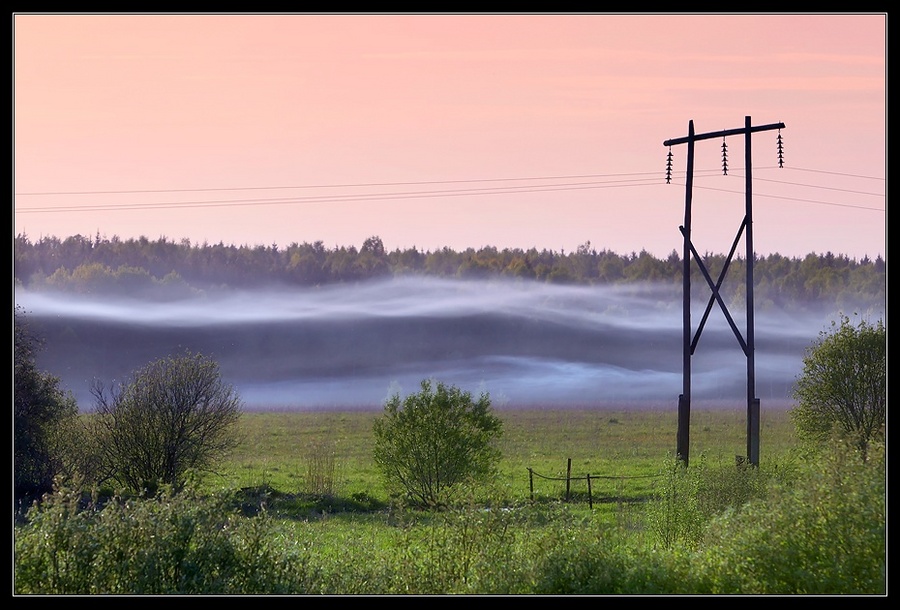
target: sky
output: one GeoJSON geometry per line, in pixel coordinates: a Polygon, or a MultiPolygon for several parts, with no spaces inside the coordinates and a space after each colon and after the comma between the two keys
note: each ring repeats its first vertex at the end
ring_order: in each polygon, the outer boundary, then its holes
{"type": "Polygon", "coordinates": [[[696,141],[691,206],[692,241],[699,252],[727,253],[739,233],[746,210],[746,168],[752,168],[752,243],[757,254],[795,257],[830,252],[859,259],[886,255],[886,13],[863,14],[45,14],[14,13],[13,18],[13,129],[14,233],[33,239],[78,235],[280,247],[320,241],[328,248],[359,246],[370,236],[380,237],[386,249],[534,248],[570,252],[583,245],[624,254],[646,251],[660,258],[683,249],[688,144],[663,145],[669,139],[721,131],[784,124],[750,134],[750,160],[744,133],[696,141]]]}

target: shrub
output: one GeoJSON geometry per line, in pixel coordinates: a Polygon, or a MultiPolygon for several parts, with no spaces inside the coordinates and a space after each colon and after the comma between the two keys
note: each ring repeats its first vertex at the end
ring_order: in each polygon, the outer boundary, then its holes
{"type": "Polygon", "coordinates": [[[402,399],[397,393],[387,400],[383,415],[375,421],[373,428],[375,440],[374,459],[386,479],[388,488],[395,492],[405,493],[412,503],[424,506],[439,506],[449,500],[455,487],[461,483],[488,479],[495,471],[500,452],[495,443],[502,431],[502,421],[493,415],[489,396],[485,392],[475,401],[470,393],[442,383],[426,380],[421,383],[421,390],[402,399]]]}
{"type": "Polygon", "coordinates": [[[294,553],[285,534],[264,511],[254,518],[240,517],[233,508],[233,501],[227,493],[202,497],[187,489],[175,496],[169,488],[163,488],[156,497],[147,499],[115,497],[102,504],[95,501],[85,504],[82,492],[60,485],[40,503],[35,503],[28,514],[28,523],[15,528],[15,592],[19,594],[67,595],[120,594],[256,594],[305,593],[309,584],[304,566],[306,559],[294,553]]]}
{"type": "Polygon", "coordinates": [[[23,310],[16,305],[14,316],[14,487],[15,498],[26,505],[52,489],[54,477],[64,469],[66,464],[65,449],[69,444],[67,435],[72,430],[78,414],[77,403],[71,394],[60,389],[58,378],[37,368],[36,353],[41,343],[38,337],[32,333],[25,320],[23,310]]]}
{"type": "Polygon", "coordinates": [[[102,385],[95,383],[91,390],[97,401],[96,417],[103,460],[113,470],[115,479],[137,492],[148,490],[151,494],[160,483],[179,488],[190,470],[206,470],[238,443],[234,427],[241,415],[241,400],[233,388],[222,380],[217,363],[201,355],[189,353],[181,357],[160,359],[133,373],[130,379],[108,392],[102,385]]]}
{"type": "Polygon", "coordinates": [[[835,594],[882,595],[886,592],[886,479],[884,444],[870,444],[867,459],[855,446],[845,444],[816,461],[806,464],[791,485],[773,485],[765,499],[753,501],[742,508],[724,513],[712,521],[705,534],[695,571],[705,580],[704,591],[714,594],[778,594],[831,595],[835,594]]]}
{"type": "Polygon", "coordinates": [[[798,404],[791,412],[799,437],[820,444],[835,435],[851,438],[864,453],[870,441],[884,439],[886,419],[886,330],[882,321],[871,324],[863,320],[855,328],[846,316],[841,316],[840,324],[832,323],[833,330],[830,334],[822,332],[818,341],[806,353],[803,371],[797,380],[794,391],[798,404]]]}

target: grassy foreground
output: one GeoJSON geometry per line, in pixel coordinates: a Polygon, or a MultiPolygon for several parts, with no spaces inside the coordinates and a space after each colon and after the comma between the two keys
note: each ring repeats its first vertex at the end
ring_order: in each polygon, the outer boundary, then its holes
{"type": "Polygon", "coordinates": [[[212,475],[204,475],[187,491],[147,501],[110,502],[85,509],[82,493],[62,488],[16,532],[15,593],[24,594],[293,594],[322,595],[547,594],[635,595],[701,594],[842,594],[883,595],[886,591],[885,454],[877,451],[864,463],[852,451],[836,448],[814,459],[799,452],[787,411],[762,411],[759,468],[737,467],[735,457],[746,452],[746,427],[742,410],[696,410],[691,417],[691,465],[686,470],[673,460],[677,416],[674,412],[597,409],[506,410],[497,411],[504,422],[500,475],[493,485],[465,491],[457,508],[439,512],[417,512],[386,496],[371,457],[373,421],[379,411],[246,413],[242,420],[243,443],[212,475]],[[564,479],[570,459],[572,480],[568,488],[564,479]],[[593,477],[590,497],[584,476],[593,477]]]}

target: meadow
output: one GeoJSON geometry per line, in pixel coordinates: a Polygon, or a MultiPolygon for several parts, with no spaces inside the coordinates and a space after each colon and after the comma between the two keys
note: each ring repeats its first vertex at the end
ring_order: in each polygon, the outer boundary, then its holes
{"type": "Polygon", "coordinates": [[[241,443],[227,459],[177,495],[164,491],[156,501],[111,502],[93,511],[74,510],[85,498],[75,490],[60,489],[16,536],[16,592],[25,594],[444,595],[730,595],[738,594],[883,595],[887,592],[884,453],[875,452],[866,463],[847,450],[828,451],[813,458],[798,445],[787,410],[762,410],[759,468],[741,466],[736,458],[746,449],[745,415],[741,409],[695,409],[691,419],[691,462],[687,469],[673,459],[676,427],[675,410],[573,408],[503,409],[495,411],[504,422],[498,478],[490,484],[462,490],[457,506],[443,510],[421,511],[387,495],[372,458],[372,424],[380,411],[248,412],[240,422],[241,443]],[[584,476],[592,475],[590,496],[584,476]],[[564,481],[571,462],[571,483],[564,481]]]}
{"type": "MultiPolygon", "coordinates": [[[[595,496],[644,498],[664,462],[674,456],[677,410],[549,407],[537,409],[500,408],[495,412],[503,421],[503,433],[499,441],[502,452],[498,483],[509,488],[510,502],[530,497],[529,471],[552,478],[565,477],[571,459],[571,477],[596,477],[591,486],[595,496]]],[[[372,423],[382,412],[374,409],[349,411],[277,411],[244,413],[240,425],[241,443],[215,473],[204,478],[204,485],[232,488],[268,487],[286,493],[327,493],[348,498],[360,493],[388,500],[372,458],[373,439],[372,423]]],[[[691,418],[691,456],[702,457],[712,465],[733,466],[746,449],[746,414],[739,407],[695,410],[691,418]]],[[[787,409],[781,408],[760,413],[761,462],[782,463],[797,447],[787,409]]],[[[559,481],[543,482],[536,476],[535,493],[540,496],[555,496],[566,483],[559,481]]],[[[572,482],[575,492],[586,491],[586,482],[572,482]]]]}

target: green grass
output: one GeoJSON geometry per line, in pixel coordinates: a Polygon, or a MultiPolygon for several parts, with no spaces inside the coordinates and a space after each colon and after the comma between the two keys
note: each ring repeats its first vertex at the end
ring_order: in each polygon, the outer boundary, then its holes
{"type": "Polygon", "coordinates": [[[759,469],[736,467],[735,458],[746,446],[746,425],[742,412],[699,410],[692,414],[690,468],[673,461],[676,417],[672,412],[595,409],[499,410],[504,423],[500,476],[493,486],[472,489],[453,510],[422,511],[400,505],[385,494],[371,456],[373,422],[380,412],[297,412],[245,413],[240,424],[243,442],[213,475],[204,475],[184,492],[148,500],[112,501],[82,511],[83,493],[64,489],[50,497],[16,532],[15,591],[21,594],[412,594],[881,594],[886,590],[886,524],[884,452],[863,463],[853,451],[829,450],[810,462],[799,452],[787,411],[762,411],[759,469]],[[535,502],[530,499],[528,469],[549,477],[563,477],[570,458],[573,478],[592,474],[594,507],[589,507],[585,482],[572,482],[570,501],[565,503],[565,482],[544,480],[535,486],[535,502]]]}
{"type": "MultiPolygon", "coordinates": [[[[494,495],[501,488],[506,504],[530,500],[532,482],[536,501],[563,500],[566,494],[565,475],[571,458],[569,497],[577,509],[588,507],[587,475],[591,475],[590,498],[597,516],[609,516],[625,502],[639,502],[651,495],[664,462],[675,453],[676,411],[574,408],[549,408],[545,409],[504,409],[496,411],[505,424],[500,441],[502,456],[494,495]]],[[[306,515],[311,510],[326,513],[361,512],[386,505],[390,501],[372,457],[372,424],[381,413],[377,410],[336,412],[247,412],[240,421],[241,445],[211,474],[203,475],[202,484],[209,489],[245,489],[251,494],[265,489],[276,496],[268,503],[284,514],[306,515]]],[[[746,418],[740,410],[696,410],[691,417],[691,460],[703,458],[711,465],[734,466],[735,456],[746,453],[746,418]]],[[[777,463],[787,459],[796,446],[788,413],[783,410],[762,411],[761,417],[760,463],[777,463]]]]}

